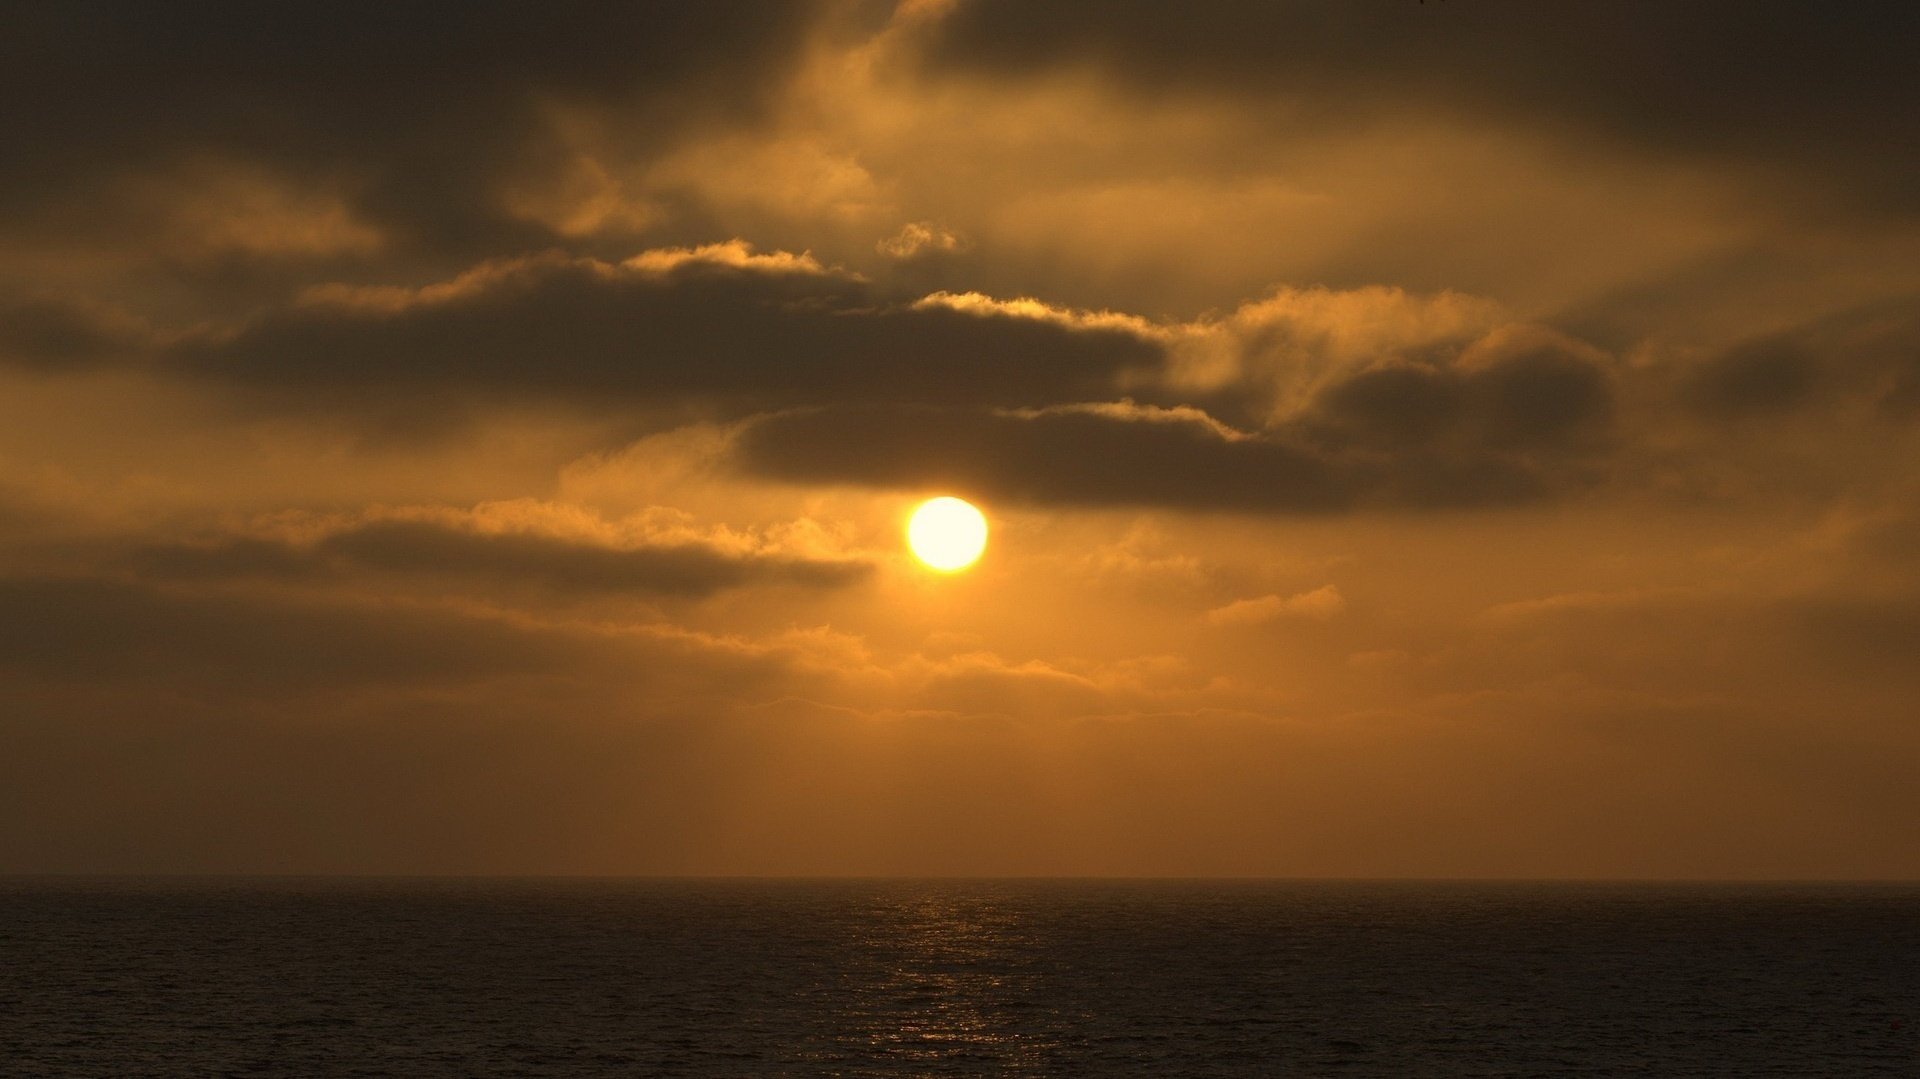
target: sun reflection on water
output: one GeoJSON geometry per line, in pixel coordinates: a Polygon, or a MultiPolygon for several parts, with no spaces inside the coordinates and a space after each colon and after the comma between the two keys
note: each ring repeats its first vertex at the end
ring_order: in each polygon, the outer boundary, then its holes
{"type": "Polygon", "coordinates": [[[870,930],[854,946],[859,958],[841,973],[842,1007],[837,1017],[837,1046],[851,1055],[933,1074],[1032,1072],[1045,1070],[1061,1048],[1057,1017],[1048,1016],[1036,993],[1047,955],[1015,908],[977,890],[965,895],[925,887],[885,897],[866,913],[870,930]]]}

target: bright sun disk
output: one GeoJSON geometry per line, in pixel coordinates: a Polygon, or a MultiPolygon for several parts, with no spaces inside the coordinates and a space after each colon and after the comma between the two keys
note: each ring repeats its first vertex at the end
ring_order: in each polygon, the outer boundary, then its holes
{"type": "Polygon", "coordinates": [[[907,524],[907,541],[914,554],[929,567],[942,572],[956,572],[969,566],[981,556],[986,544],[988,529],[986,519],[976,507],[957,497],[943,496],[928,500],[916,508],[907,524]]]}

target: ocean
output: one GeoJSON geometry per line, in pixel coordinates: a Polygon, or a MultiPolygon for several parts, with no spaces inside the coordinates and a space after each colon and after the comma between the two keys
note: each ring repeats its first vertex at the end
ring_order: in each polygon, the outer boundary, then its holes
{"type": "Polygon", "coordinates": [[[0,1076],[986,1076],[1920,1076],[1920,886],[1142,881],[138,879],[0,879],[0,1076]]]}

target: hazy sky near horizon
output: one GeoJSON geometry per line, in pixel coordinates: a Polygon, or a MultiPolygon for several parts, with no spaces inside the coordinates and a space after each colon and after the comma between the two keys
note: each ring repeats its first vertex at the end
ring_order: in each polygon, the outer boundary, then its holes
{"type": "Polygon", "coordinates": [[[79,1],[0,14],[0,393],[0,871],[1788,877],[1920,877],[1920,85],[1911,68],[1920,19],[1908,4],[1435,2],[883,3],[150,5],[79,1]],[[986,558],[965,574],[934,575],[902,547],[904,515],[935,493],[972,499],[993,526],[986,558]]]}

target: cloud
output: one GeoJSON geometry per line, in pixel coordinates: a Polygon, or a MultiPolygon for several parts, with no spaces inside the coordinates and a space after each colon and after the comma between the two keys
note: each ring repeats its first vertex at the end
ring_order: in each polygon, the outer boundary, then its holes
{"type": "Polygon", "coordinates": [[[1700,411],[1725,418],[1797,412],[1819,390],[1820,373],[1812,356],[1784,340],[1750,342],[1718,354],[1691,374],[1686,395],[1690,404],[1700,411]]]}
{"type": "Polygon", "coordinates": [[[892,258],[903,260],[962,251],[969,246],[963,237],[937,224],[930,222],[913,222],[905,225],[896,233],[880,241],[876,246],[877,251],[892,258]]]}
{"type": "Polygon", "coordinates": [[[784,549],[760,537],[724,531],[701,531],[677,519],[638,517],[623,523],[606,522],[593,515],[544,503],[498,503],[468,511],[427,507],[371,512],[347,519],[278,522],[286,536],[239,535],[206,542],[146,544],[135,551],[133,561],[138,572],[151,579],[187,582],[227,579],[273,579],[285,581],[334,581],[371,573],[405,581],[491,593],[534,591],[580,598],[628,595],[696,598],[750,586],[845,587],[867,578],[873,566],[858,558],[784,549]]]}
{"type": "MultiPolygon", "coordinates": [[[[162,13],[123,0],[83,1],[9,13],[0,42],[0,98],[38,103],[0,117],[0,142],[35,148],[0,162],[0,236],[105,244],[150,232],[171,207],[151,203],[154,182],[177,184],[177,197],[192,199],[195,173],[264,178],[266,196],[252,204],[280,222],[305,199],[322,211],[292,216],[337,223],[334,239],[367,229],[402,246],[448,252],[538,243],[555,233],[514,214],[502,192],[508,182],[560,171],[572,162],[554,120],[559,114],[618,111],[627,117],[625,143],[658,151],[692,128],[752,115],[799,59],[815,5],[725,0],[672,14],[591,0],[572,0],[539,15],[505,3],[421,3],[401,9],[361,0],[315,8],[216,1],[162,13]]],[[[229,238],[254,249],[268,233],[243,227],[229,238]]],[[[319,233],[281,236],[310,251],[319,233]]],[[[222,216],[216,229],[265,218],[222,216]]]]}
{"type": "MultiPolygon", "coordinates": [[[[1589,487],[1602,474],[1616,391],[1598,353],[1553,335],[1505,328],[1430,363],[1363,366],[1329,374],[1306,404],[1256,430],[1235,429],[1199,409],[1118,402],[976,412],[959,408],[848,406],[781,413],[747,423],[735,442],[734,461],[751,474],[790,481],[904,488],[944,486],[1027,503],[1086,506],[1134,505],[1270,513],[1325,513],[1371,507],[1458,508],[1520,504],[1589,487]]],[[[1242,405],[1238,413],[1264,413],[1270,406],[1242,405]]]]}
{"type": "Polygon", "coordinates": [[[759,414],[737,439],[735,461],[752,474],[785,480],[893,487],[956,484],[996,497],[1073,506],[1146,505],[1255,512],[1324,513],[1367,507],[1457,508],[1525,503],[1592,486],[1602,475],[1616,407],[1616,376],[1608,356],[1551,330],[1505,320],[1495,306],[1450,294],[1419,298],[1397,290],[1284,290],[1217,319],[1161,323],[1124,311],[1067,309],[1035,299],[946,292],[899,300],[861,276],[808,256],[729,243],[650,250],[620,262],[554,253],[485,263],[453,278],[420,287],[326,285],[242,324],[180,333],[149,369],[239,392],[262,407],[346,418],[427,434],[478,409],[543,405],[657,425],[759,414]]]}
{"type": "Polygon", "coordinates": [[[1081,399],[1108,391],[1125,371],[1156,364],[1161,347],[1128,325],[1068,318],[1038,304],[1032,310],[889,302],[860,277],[789,253],[758,254],[737,242],[690,249],[654,250],[619,263],[554,254],[488,263],[452,280],[421,288],[327,288],[233,330],[204,332],[170,349],[166,363],[178,373],[263,394],[287,407],[348,412],[391,407],[397,397],[418,407],[464,401],[563,403],[577,408],[716,412],[724,414],[834,402],[934,400],[1024,405],[1081,399]]]}
{"type": "Polygon", "coordinates": [[[1332,444],[1402,451],[1421,446],[1539,451],[1589,448],[1606,433],[1616,410],[1618,363],[1601,349],[1544,326],[1516,320],[1497,303],[1453,292],[1422,294],[1371,285],[1348,290],[1282,288],[1218,317],[1152,328],[1168,341],[1169,360],[1162,385],[1135,385],[1140,394],[1161,403],[1179,402],[1201,408],[1231,423],[1270,430],[1299,429],[1332,444]]]}
{"type": "Polygon", "coordinates": [[[1209,624],[1222,627],[1253,626],[1291,618],[1326,620],[1337,616],[1346,609],[1346,601],[1336,586],[1327,585],[1313,590],[1284,597],[1276,594],[1238,600],[1206,611],[1205,619],[1209,624]]]}
{"type": "Polygon", "coordinates": [[[358,566],[411,575],[469,577],[485,581],[533,583],[562,592],[590,594],[632,592],[645,594],[702,595],[750,584],[792,584],[816,587],[845,585],[858,580],[871,570],[865,563],[729,554],[698,543],[627,548],[603,548],[534,535],[487,535],[450,529],[426,522],[391,521],[368,524],[328,536],[318,547],[322,556],[337,556],[358,566]]]}
{"type": "Polygon", "coordinates": [[[1487,119],[1557,138],[1570,133],[1651,153],[1782,172],[1861,204],[1909,214],[1920,208],[1902,162],[1886,148],[1920,141],[1920,103],[1903,44],[1920,31],[1920,16],[1904,4],[1839,8],[1793,2],[1617,3],[1566,10],[1520,3],[1358,6],[1320,0],[1251,5],[1219,0],[1175,8],[1151,3],[1031,5],[1003,0],[968,0],[935,25],[927,56],[936,69],[1018,76],[1092,68],[1143,97],[1198,95],[1247,105],[1300,127],[1349,127],[1394,115],[1487,119]]]}
{"type": "Polygon", "coordinates": [[[61,681],[108,683],[147,680],[211,689],[305,692],[334,687],[469,681],[476,678],[552,673],[579,664],[594,652],[597,641],[580,632],[535,629],[498,619],[471,618],[433,610],[309,600],[296,602],[226,594],[178,593],[103,578],[40,576],[0,577],[0,669],[61,681]]]}
{"type": "Polygon", "coordinates": [[[1861,401],[1883,418],[1906,419],[1920,414],[1920,296],[1904,298],[1839,312],[1780,331],[1742,340],[1685,368],[1680,386],[1679,399],[1702,417],[1720,421],[1772,420],[1861,401]]]}
{"type": "Polygon", "coordinates": [[[1456,445],[1494,450],[1547,451],[1570,449],[1602,433],[1614,410],[1614,389],[1598,352],[1557,336],[1504,328],[1476,342],[1451,363],[1378,365],[1328,384],[1312,401],[1305,422],[1335,441],[1383,449],[1456,445]]]}
{"type": "Polygon", "coordinates": [[[1624,615],[1631,616],[1650,611],[1675,610],[1685,601],[1700,599],[1697,593],[1682,589],[1633,589],[1620,591],[1593,591],[1564,593],[1496,604],[1482,612],[1482,617],[1492,625],[1537,627],[1543,621],[1624,615]]]}
{"type": "Polygon", "coordinates": [[[0,298],[0,365],[42,372],[67,371],[132,360],[151,349],[155,341],[151,330],[134,317],[96,305],[76,303],[53,297],[0,298]]]}
{"type": "Polygon", "coordinates": [[[1010,413],[913,406],[855,406],[782,413],[752,421],[739,433],[734,452],[736,464],[755,475],[788,481],[900,488],[945,487],[990,498],[1066,506],[1175,505],[1201,509],[1325,512],[1347,506],[1352,495],[1333,468],[1310,452],[1272,439],[1248,436],[1224,437],[1213,423],[1182,418],[1171,422],[1082,410],[1010,413]]]}
{"type": "Polygon", "coordinates": [[[1244,397],[1220,403],[1249,411],[1249,422],[1264,423],[1294,412],[1330,383],[1372,367],[1392,364],[1430,366],[1446,363],[1477,341],[1513,323],[1512,315],[1496,302],[1452,291],[1417,293],[1400,288],[1372,285],[1348,289],[1283,287],[1236,307],[1219,319],[1202,319],[1181,328],[1172,341],[1172,384],[1214,406],[1217,398],[1244,397]]]}

